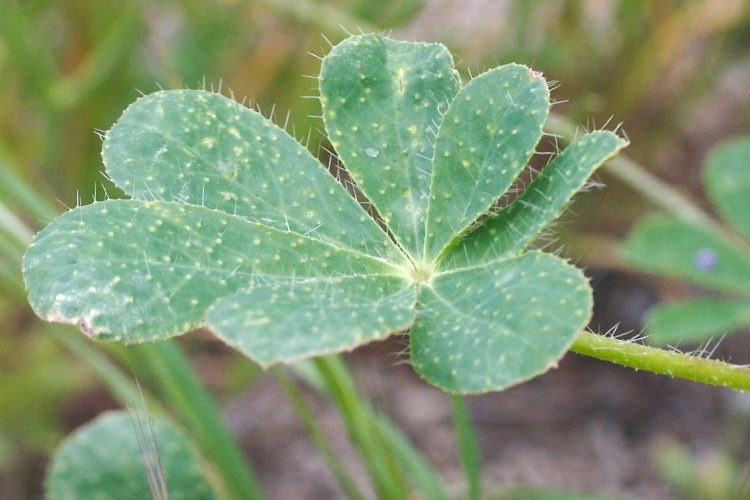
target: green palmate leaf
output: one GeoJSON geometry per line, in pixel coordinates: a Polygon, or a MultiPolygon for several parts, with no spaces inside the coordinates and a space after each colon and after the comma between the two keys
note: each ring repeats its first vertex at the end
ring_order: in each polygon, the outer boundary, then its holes
{"type": "Polygon", "coordinates": [[[113,200],[77,208],[66,213],[37,235],[25,258],[25,279],[30,290],[29,299],[36,312],[51,321],[77,324],[88,334],[99,339],[130,342],[168,338],[196,327],[203,318],[205,310],[218,298],[229,295],[259,279],[265,280],[350,275],[390,274],[399,270],[380,259],[337,247],[294,233],[282,231],[204,207],[167,202],[143,202],[135,200],[113,200]]]}
{"type": "Polygon", "coordinates": [[[443,114],[460,88],[460,81],[450,54],[443,45],[402,42],[373,35],[350,37],[334,48],[323,60],[320,78],[320,95],[324,111],[323,116],[330,141],[358,187],[375,207],[399,243],[414,256],[421,257],[432,166],[434,136],[443,114]]]}
{"type": "Polygon", "coordinates": [[[750,305],[747,301],[725,300],[714,298],[703,298],[688,301],[671,303],[658,306],[651,309],[646,319],[647,328],[650,342],[656,344],[672,344],[683,341],[689,343],[703,341],[714,336],[718,336],[743,328],[750,327],[750,305]]]}
{"type": "Polygon", "coordinates": [[[267,365],[281,361],[288,362],[307,357],[349,350],[359,345],[409,328],[414,321],[416,296],[415,287],[411,280],[390,276],[355,276],[336,279],[321,279],[287,283],[260,284],[218,301],[208,312],[208,324],[219,337],[260,364],[267,365]]]}
{"type": "Polygon", "coordinates": [[[750,136],[726,142],[713,150],[709,155],[703,172],[707,191],[713,203],[718,209],[723,217],[728,221],[746,238],[750,239],[750,201],[747,196],[750,191],[750,136]]]}
{"type": "Polygon", "coordinates": [[[445,254],[443,267],[448,268],[466,267],[513,256],[524,250],[538,235],[544,227],[556,219],[574,194],[579,191],[586,181],[595,170],[625,146],[627,142],[610,132],[595,131],[572,143],[561,153],[556,156],[512,203],[488,219],[445,254]]]}
{"type": "Polygon", "coordinates": [[[102,153],[111,179],[135,200],[110,200],[70,210],[38,234],[24,259],[24,273],[34,311],[49,320],[76,324],[95,338],[128,342],[163,339],[205,324],[223,340],[264,366],[342,350],[401,331],[411,331],[410,353],[416,369],[431,383],[453,392],[477,392],[503,388],[545,371],[564,353],[591,314],[590,289],[580,272],[555,256],[520,252],[553,220],[594,169],[626,144],[609,132],[596,132],[578,141],[552,161],[517,200],[491,218],[481,217],[508,189],[534,152],[550,104],[547,85],[540,75],[520,65],[506,65],[483,74],[462,88],[448,52],[442,45],[400,42],[372,35],[350,37],[324,58],[319,83],[326,129],[348,172],[388,226],[384,232],[338,181],[291,136],[260,115],[218,94],[186,90],[158,92],[134,102],[106,135],[102,153]]]}
{"type": "Polygon", "coordinates": [[[547,117],[550,105],[549,93],[545,79],[525,66],[510,64],[489,71],[475,78],[458,93],[440,124],[435,142],[434,163],[426,230],[426,261],[434,259],[446,245],[483,214],[506,192],[520,172],[525,168],[543,134],[542,126],[547,117]]]}
{"type": "Polygon", "coordinates": [[[630,264],[646,270],[680,278],[695,284],[725,291],[750,294],[750,259],[719,235],[676,218],[662,215],[656,215],[639,222],[626,241],[621,253],[624,260],[630,264]]]}
{"type": "Polygon", "coordinates": [[[451,391],[468,393],[502,389],[544,372],[558,360],[571,344],[575,336],[589,321],[592,307],[591,289],[581,271],[554,256],[533,250],[521,256],[476,267],[435,275],[421,290],[419,301],[419,314],[411,331],[411,357],[416,371],[433,384],[451,391]]]}
{"type": "Polygon", "coordinates": [[[298,141],[260,114],[218,94],[193,90],[160,91],[140,99],[130,106],[105,137],[103,157],[110,179],[130,196],[145,200],[163,200],[203,206],[262,223],[270,227],[306,235],[346,248],[399,261],[402,255],[378,226],[325,168],[298,141]]]}
{"type": "Polygon", "coordinates": [[[47,496],[49,500],[155,499],[149,485],[149,470],[155,478],[162,477],[171,500],[211,500],[217,498],[204,470],[195,447],[189,439],[174,425],[159,417],[151,416],[151,422],[135,420],[125,411],[105,413],[70,435],[54,454],[46,479],[47,496]]]}

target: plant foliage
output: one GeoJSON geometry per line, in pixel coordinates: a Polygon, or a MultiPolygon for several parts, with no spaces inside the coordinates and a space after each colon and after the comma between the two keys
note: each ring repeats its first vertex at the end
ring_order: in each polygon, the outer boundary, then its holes
{"type": "Polygon", "coordinates": [[[217,498],[195,447],[192,443],[175,425],[160,417],[150,417],[144,420],[125,411],[111,411],[103,414],[68,436],[53,455],[46,479],[47,499],[52,500],[90,500],[110,498],[144,499],[156,498],[213,500],[217,498]]]}
{"type": "Polygon", "coordinates": [[[502,389],[546,371],[562,356],[591,317],[591,289],[581,271],[554,255],[526,249],[546,226],[555,219],[595,169],[627,143],[609,131],[596,131],[580,138],[555,157],[514,201],[488,215],[530,162],[551,104],[546,80],[525,66],[509,64],[485,72],[463,86],[449,53],[443,45],[397,41],[374,35],[348,37],[323,59],[318,85],[327,134],[352,183],[367,200],[364,208],[333,175],[294,138],[260,114],[218,94],[195,90],[161,91],[141,98],[128,108],[104,138],[103,157],[109,177],[132,198],[105,201],[69,210],[37,235],[25,258],[24,273],[32,306],[46,320],[75,324],[93,338],[127,343],[160,340],[203,326],[263,366],[347,350],[398,332],[409,332],[409,356],[417,373],[446,392],[471,393],[502,389]]]}

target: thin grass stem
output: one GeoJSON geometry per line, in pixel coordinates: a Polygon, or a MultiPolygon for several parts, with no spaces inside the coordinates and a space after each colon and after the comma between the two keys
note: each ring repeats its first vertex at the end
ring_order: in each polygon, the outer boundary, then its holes
{"type": "Polygon", "coordinates": [[[398,464],[383,442],[379,430],[368,417],[369,409],[366,403],[359,398],[354,382],[349,375],[341,358],[337,356],[315,358],[314,363],[327,387],[327,391],[332,399],[352,441],[359,452],[369,474],[379,498],[386,500],[399,500],[411,497],[407,483],[398,464]]]}
{"type": "Polygon", "coordinates": [[[304,426],[308,434],[320,451],[327,463],[329,468],[336,478],[340,487],[349,500],[364,500],[365,496],[361,492],[334,450],[298,387],[284,369],[276,367],[273,372],[275,376],[304,426]]]}
{"type": "Polygon", "coordinates": [[[469,500],[480,500],[482,496],[481,473],[481,453],[472,422],[470,413],[464,397],[459,395],[451,395],[451,405],[453,413],[454,426],[456,433],[461,460],[467,480],[469,500]]]}

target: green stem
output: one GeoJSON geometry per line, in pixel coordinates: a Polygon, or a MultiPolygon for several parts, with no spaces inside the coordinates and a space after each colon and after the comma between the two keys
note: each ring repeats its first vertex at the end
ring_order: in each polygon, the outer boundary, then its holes
{"type": "MultiPolygon", "coordinates": [[[[33,232],[0,200],[0,229],[7,233],[14,238],[14,245],[18,250],[18,254],[22,256],[23,250],[28,244],[33,236],[33,232]]],[[[3,245],[9,244],[7,237],[3,237],[3,245]]]]}
{"type": "Polygon", "coordinates": [[[0,259],[0,289],[7,299],[10,296],[19,303],[24,303],[26,300],[26,292],[17,263],[13,262],[10,263],[0,259]]]}
{"type": "Polygon", "coordinates": [[[274,371],[274,375],[284,391],[306,429],[308,434],[320,451],[337,480],[347,498],[351,500],[364,500],[364,496],[359,490],[355,483],[346,471],[345,467],[338,457],[314,415],[307,404],[300,390],[284,369],[276,367],[274,371]]]}
{"type": "Polygon", "coordinates": [[[570,351],[637,369],[677,377],[713,385],[746,391],[750,390],[750,368],[724,362],[647,346],[631,341],[621,340],[608,336],[600,335],[589,332],[582,332],[576,339],[570,351]]]}
{"type": "Polygon", "coordinates": [[[630,186],[651,202],[661,206],[682,219],[695,224],[715,228],[719,227],[715,220],[683,194],[670,185],[662,181],[632,160],[625,156],[619,156],[603,165],[609,173],[630,186]]]}
{"type": "Polygon", "coordinates": [[[124,406],[139,406],[144,397],[149,403],[149,408],[158,410],[159,406],[155,399],[149,397],[132,381],[132,376],[128,375],[102,352],[92,345],[92,341],[83,336],[78,330],[60,325],[45,324],[47,331],[77,357],[85,363],[102,381],[114,397],[124,406]]]}
{"type": "Polygon", "coordinates": [[[377,31],[375,27],[371,26],[364,20],[351,16],[346,12],[327,3],[321,2],[314,2],[307,0],[262,0],[263,3],[306,24],[312,24],[325,31],[340,33],[342,29],[352,33],[359,32],[368,33],[377,31]]]}
{"type": "Polygon", "coordinates": [[[459,395],[451,395],[451,404],[453,412],[454,426],[456,430],[457,437],[461,459],[467,480],[468,488],[468,500],[479,500],[482,498],[481,475],[481,454],[469,411],[464,397],[459,395]]]}
{"type": "Polygon", "coordinates": [[[158,343],[129,346],[128,350],[146,362],[153,375],[152,383],[156,385],[158,392],[190,432],[199,443],[207,459],[211,461],[221,475],[227,488],[228,497],[234,499],[265,499],[260,483],[249,466],[244,455],[224,422],[221,414],[214,401],[202,385],[189,360],[176,343],[168,341],[158,343]]]}
{"type": "Polygon", "coordinates": [[[397,458],[404,474],[420,493],[417,498],[433,500],[448,500],[452,497],[447,493],[439,474],[432,465],[401,430],[386,416],[375,411],[370,411],[370,417],[378,428],[382,437],[388,448],[397,458]]]}
{"type": "MultiPolygon", "coordinates": [[[[413,484],[418,493],[416,497],[433,500],[448,500],[452,497],[447,493],[441,478],[432,465],[401,430],[385,415],[366,405],[363,409],[363,416],[371,421],[370,425],[376,427],[384,447],[396,458],[404,476],[413,484]]],[[[319,371],[315,369],[313,360],[295,363],[292,368],[309,385],[322,394],[330,398],[332,397],[330,388],[322,378],[319,371]]]]}
{"type": "MultiPolygon", "coordinates": [[[[37,219],[45,224],[55,218],[60,213],[45,197],[41,195],[34,189],[30,187],[29,183],[18,174],[15,169],[10,166],[10,161],[4,157],[3,151],[0,151],[0,172],[0,197],[13,203],[21,207],[29,216],[37,219]]],[[[31,230],[26,225],[24,233],[31,236],[31,230]]],[[[28,244],[31,238],[30,237],[23,243],[28,244]]]]}
{"type": "Polygon", "coordinates": [[[354,382],[350,377],[342,360],[336,356],[316,358],[314,363],[326,384],[328,392],[335,404],[348,433],[364,462],[379,498],[384,499],[403,500],[411,497],[409,489],[393,456],[388,452],[378,428],[368,416],[369,410],[365,402],[359,398],[354,382]]]}

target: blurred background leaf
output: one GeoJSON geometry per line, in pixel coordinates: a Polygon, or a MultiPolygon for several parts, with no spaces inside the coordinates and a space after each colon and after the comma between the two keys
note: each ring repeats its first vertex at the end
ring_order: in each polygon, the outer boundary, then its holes
{"type": "Polygon", "coordinates": [[[715,297],[691,298],[654,306],[643,321],[650,342],[660,345],[691,346],[750,327],[750,256],[748,245],[750,202],[747,188],[750,184],[750,138],[744,137],[724,141],[709,153],[703,172],[708,197],[724,221],[713,221],[715,228],[709,229],[696,222],[683,220],[675,215],[653,215],[640,220],[623,244],[621,255],[625,262],[637,269],[679,279],[714,292],[715,297]]]}

